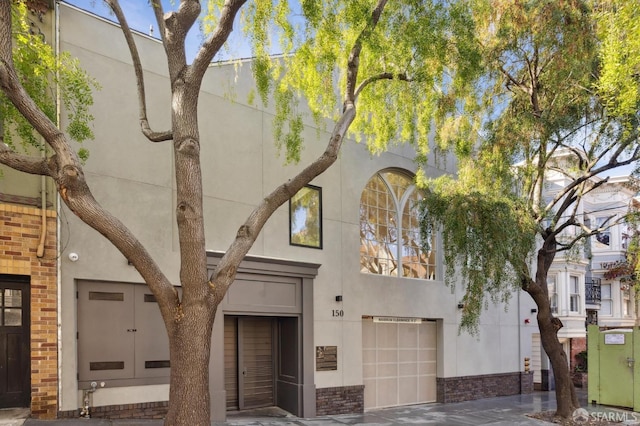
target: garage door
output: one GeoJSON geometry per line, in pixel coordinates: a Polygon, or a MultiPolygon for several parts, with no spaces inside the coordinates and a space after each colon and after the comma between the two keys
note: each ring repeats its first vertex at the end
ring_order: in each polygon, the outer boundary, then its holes
{"type": "Polygon", "coordinates": [[[540,385],[542,381],[541,376],[541,370],[542,366],[541,359],[541,347],[540,336],[537,332],[532,335],[532,345],[531,362],[530,369],[533,370],[533,379],[534,385],[536,384],[540,385]]]}
{"type": "Polygon", "coordinates": [[[364,401],[365,409],[378,408],[436,401],[436,323],[432,321],[423,321],[419,323],[395,322],[376,322],[371,318],[365,318],[363,322],[363,359],[364,401]]]}

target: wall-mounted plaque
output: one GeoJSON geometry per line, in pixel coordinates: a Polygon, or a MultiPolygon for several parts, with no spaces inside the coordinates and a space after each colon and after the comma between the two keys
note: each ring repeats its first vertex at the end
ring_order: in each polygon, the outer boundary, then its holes
{"type": "Polygon", "coordinates": [[[623,334],[605,334],[604,337],[604,343],[608,345],[624,345],[625,343],[625,335],[623,334]]]}
{"type": "Polygon", "coordinates": [[[326,371],[337,370],[337,346],[316,346],[316,371],[326,371]]]}

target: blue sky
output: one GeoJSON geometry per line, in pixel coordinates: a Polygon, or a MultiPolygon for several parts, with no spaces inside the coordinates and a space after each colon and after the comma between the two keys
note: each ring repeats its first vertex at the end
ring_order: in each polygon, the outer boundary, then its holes
{"type": "MultiPolygon", "coordinates": [[[[154,36],[159,37],[155,17],[147,0],[121,0],[120,3],[130,27],[135,30],[148,34],[151,25],[154,29],[154,36]]],[[[118,21],[105,2],[101,0],[63,0],[65,2],[115,22],[118,21]]],[[[196,23],[189,34],[187,40],[187,54],[188,60],[192,60],[200,45],[202,38],[198,24],[196,23]]],[[[241,40],[241,34],[236,25],[231,40],[234,57],[246,57],[250,56],[249,50],[241,40]]],[[[162,0],[165,12],[177,9],[178,0],[162,0]]],[[[213,59],[218,60],[230,59],[229,55],[222,52],[213,59]]]]}

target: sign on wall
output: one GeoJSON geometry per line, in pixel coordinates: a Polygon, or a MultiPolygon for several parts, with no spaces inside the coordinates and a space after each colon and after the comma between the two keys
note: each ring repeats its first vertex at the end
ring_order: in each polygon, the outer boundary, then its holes
{"type": "Polygon", "coordinates": [[[316,346],[316,371],[328,371],[337,370],[337,346],[316,346]]]}
{"type": "Polygon", "coordinates": [[[608,345],[624,345],[625,343],[625,335],[623,334],[605,334],[604,337],[604,343],[608,345]]]}
{"type": "Polygon", "coordinates": [[[395,317],[394,317],[373,317],[373,323],[398,323],[417,324],[421,324],[423,319],[419,318],[395,317]]]}

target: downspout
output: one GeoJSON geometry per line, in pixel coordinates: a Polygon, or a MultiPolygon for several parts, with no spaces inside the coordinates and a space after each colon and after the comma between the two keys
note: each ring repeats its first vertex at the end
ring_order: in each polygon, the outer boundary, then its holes
{"type": "MultiPolygon", "coordinates": [[[[61,255],[62,249],[60,236],[61,234],[60,210],[61,202],[59,193],[56,190],[56,199],[55,203],[56,215],[56,242],[57,263],[56,268],[56,276],[57,312],[57,320],[58,324],[57,331],[57,345],[58,367],[58,411],[63,405],[62,345],[62,329],[60,316],[62,311],[62,300],[61,255]]],[[[54,14],[54,25],[53,29],[54,43],[54,53],[57,59],[60,52],[60,43],[59,30],[60,32],[59,4],[58,0],[53,0],[54,14]]],[[[56,120],[60,124],[60,94],[58,86],[56,84],[56,120]]]]}
{"type": "MultiPolygon", "coordinates": [[[[36,255],[39,258],[43,258],[44,254],[47,230],[47,216],[46,209],[47,205],[46,186],[46,177],[42,174],[40,184],[41,220],[41,231],[39,241],[37,248],[36,255]]],[[[42,146],[40,151],[43,161],[46,157],[46,143],[43,137],[41,141],[42,146]]]]}
{"type": "MultiPolygon", "coordinates": [[[[47,201],[46,188],[46,178],[43,174],[41,177],[41,189],[40,193],[41,199],[41,232],[39,242],[36,253],[37,258],[41,258],[44,256],[45,244],[47,229],[47,218],[46,205],[47,201]]],[[[42,141],[41,156],[44,161],[46,156],[45,145],[44,139],[42,141]]]]}
{"type": "MultiPolygon", "coordinates": [[[[521,311],[521,292],[523,291],[520,287],[517,292],[517,312],[518,336],[518,363],[524,372],[524,363],[524,359],[522,355],[522,347],[523,331],[521,311]],[[523,364],[520,364],[522,362],[523,364]]],[[[522,381],[522,375],[521,378],[522,381]]]]}

